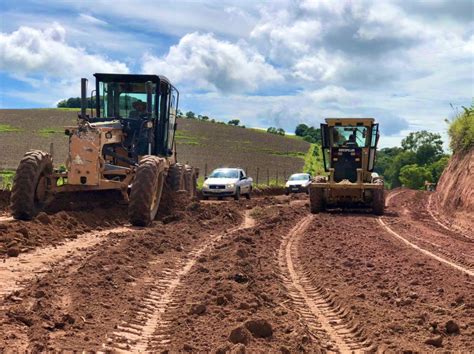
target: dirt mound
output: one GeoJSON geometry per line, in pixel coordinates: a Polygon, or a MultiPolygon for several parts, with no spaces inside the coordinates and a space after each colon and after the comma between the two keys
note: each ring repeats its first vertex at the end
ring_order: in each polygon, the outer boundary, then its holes
{"type": "Polygon", "coordinates": [[[439,212],[446,219],[451,219],[458,226],[470,231],[474,225],[474,147],[470,151],[464,154],[455,154],[451,159],[447,167],[444,171],[439,181],[437,188],[435,201],[439,212]]]}

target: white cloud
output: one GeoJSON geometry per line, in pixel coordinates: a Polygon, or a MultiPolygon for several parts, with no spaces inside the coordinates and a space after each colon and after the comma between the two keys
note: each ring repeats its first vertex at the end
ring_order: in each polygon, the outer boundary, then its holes
{"type": "Polygon", "coordinates": [[[67,78],[76,78],[82,76],[87,76],[95,72],[115,72],[126,73],[130,70],[125,64],[118,61],[109,60],[103,56],[90,54],[83,49],[71,46],[66,41],[66,31],[60,24],[55,23],[42,31],[31,27],[23,26],[11,33],[0,33],[0,69],[14,75],[26,78],[30,76],[36,77],[40,76],[67,78]]]}
{"type": "Polygon", "coordinates": [[[185,86],[192,85],[192,89],[217,90],[223,92],[238,92],[253,91],[268,84],[282,79],[281,75],[270,65],[265,61],[264,57],[246,46],[242,43],[238,44],[216,39],[214,35],[208,34],[190,33],[181,38],[178,44],[171,47],[166,55],[162,57],[156,57],[147,53],[144,59],[143,72],[148,73],[162,73],[169,77],[173,82],[178,82],[185,86]]]}
{"type": "Polygon", "coordinates": [[[99,19],[95,17],[88,14],[81,13],[79,16],[79,20],[84,23],[85,22],[92,25],[99,25],[104,26],[102,25],[107,25],[107,22],[99,19]]]}
{"type": "Polygon", "coordinates": [[[343,57],[336,54],[329,55],[323,48],[312,55],[307,55],[298,60],[293,67],[293,75],[304,80],[311,81],[317,81],[324,82],[333,81],[340,77],[342,72],[346,70],[349,64],[343,57]]]}

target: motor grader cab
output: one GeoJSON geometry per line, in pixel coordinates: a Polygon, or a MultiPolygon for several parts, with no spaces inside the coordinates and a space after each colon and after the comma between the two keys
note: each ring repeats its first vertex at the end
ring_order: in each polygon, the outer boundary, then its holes
{"type": "Polygon", "coordinates": [[[375,214],[382,215],[384,211],[384,180],[374,170],[377,145],[379,137],[378,125],[373,118],[327,118],[321,126],[322,149],[324,168],[329,176],[317,176],[310,186],[310,200],[311,212],[316,213],[323,211],[328,207],[360,207],[371,208],[375,214]]]}
{"type": "Polygon", "coordinates": [[[196,187],[197,171],[191,167],[177,163],[174,137],[176,128],[176,114],[178,105],[179,93],[166,77],[155,75],[94,74],[96,81],[95,89],[91,93],[90,101],[96,106],[87,115],[87,79],[81,79],[81,112],[78,117],[78,126],[65,128],[65,133],[69,138],[69,154],[66,164],[66,171],[53,169],[53,162],[50,154],[40,151],[29,151],[19,164],[12,188],[11,203],[12,215],[17,219],[31,219],[55,193],[106,190],[119,190],[129,205],[129,217],[132,224],[142,226],[147,225],[155,218],[164,186],[168,186],[174,191],[185,188],[191,195],[195,195],[196,187]]]}

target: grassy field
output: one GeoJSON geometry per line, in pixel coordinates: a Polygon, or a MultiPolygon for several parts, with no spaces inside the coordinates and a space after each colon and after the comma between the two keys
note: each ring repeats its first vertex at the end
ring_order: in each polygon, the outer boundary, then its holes
{"type": "MultiPolygon", "coordinates": [[[[305,164],[305,156],[312,145],[296,137],[284,137],[253,129],[247,129],[197,120],[179,119],[176,138],[177,146],[178,161],[187,162],[201,169],[201,175],[215,168],[225,166],[238,166],[246,169],[249,175],[255,178],[259,168],[259,183],[266,183],[268,179],[275,184],[277,178],[282,183],[284,175],[302,171],[305,164]]],[[[67,156],[67,138],[63,133],[63,127],[75,125],[78,109],[71,110],[55,109],[32,109],[28,110],[0,110],[0,138],[2,149],[0,153],[0,169],[15,169],[19,161],[25,152],[31,149],[39,149],[50,152],[50,143],[54,145],[54,160],[57,165],[64,163],[67,156]]]]}

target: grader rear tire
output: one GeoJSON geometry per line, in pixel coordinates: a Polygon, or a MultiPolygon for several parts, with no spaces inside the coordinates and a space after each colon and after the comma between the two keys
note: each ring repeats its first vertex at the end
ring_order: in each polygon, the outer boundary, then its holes
{"type": "Polygon", "coordinates": [[[155,219],[159,206],[164,185],[165,173],[164,169],[165,165],[164,159],[154,156],[145,156],[141,160],[137,169],[135,178],[133,182],[130,194],[130,200],[128,209],[129,219],[132,225],[137,226],[148,226],[155,219]]]}
{"type": "Polygon", "coordinates": [[[324,191],[322,188],[310,188],[309,197],[310,195],[310,207],[311,213],[319,213],[325,210],[324,191]]]}
{"type": "Polygon", "coordinates": [[[385,201],[385,197],[384,190],[382,189],[375,189],[373,193],[373,213],[376,215],[383,215],[384,213],[385,201]]]}
{"type": "Polygon", "coordinates": [[[50,179],[47,177],[53,172],[53,164],[51,156],[47,153],[38,150],[34,150],[26,153],[22,159],[16,171],[12,188],[11,201],[10,207],[14,218],[20,220],[31,220],[44,205],[50,185],[50,179]]]}
{"type": "Polygon", "coordinates": [[[186,189],[185,188],[185,180],[184,182],[185,176],[184,165],[180,163],[175,163],[177,164],[171,165],[167,176],[166,183],[170,191],[175,192],[186,189]]]}

